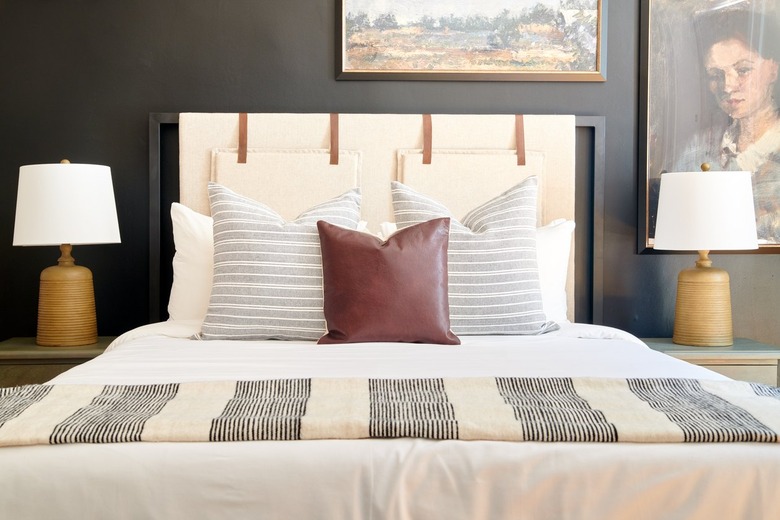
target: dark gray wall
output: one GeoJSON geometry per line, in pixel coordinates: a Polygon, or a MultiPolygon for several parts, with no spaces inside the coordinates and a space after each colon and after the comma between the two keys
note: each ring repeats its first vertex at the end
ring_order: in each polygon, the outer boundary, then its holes
{"type": "MultiPolygon", "coordinates": [[[[121,245],[85,246],[73,250],[77,260],[94,271],[100,333],[116,334],[147,320],[147,171],[147,122],[149,112],[216,111],[515,113],[564,113],[605,116],[607,136],[605,287],[605,323],[642,335],[671,335],[676,272],[694,262],[691,255],[636,255],[637,131],[639,87],[639,1],[611,0],[608,6],[607,83],[344,82],[335,80],[336,0],[137,0],[113,3],[103,0],[0,0],[0,60],[4,72],[0,86],[0,267],[3,287],[0,336],[34,335],[39,271],[57,260],[57,249],[11,247],[18,171],[19,165],[68,159],[112,166],[122,235],[121,245]]],[[[731,272],[736,334],[780,344],[780,325],[777,320],[780,257],[773,255],[716,255],[715,262],[731,272]]]]}

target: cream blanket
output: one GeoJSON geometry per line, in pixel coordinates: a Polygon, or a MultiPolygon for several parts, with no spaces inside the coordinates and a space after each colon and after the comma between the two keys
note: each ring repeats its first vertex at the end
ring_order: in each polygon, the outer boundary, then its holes
{"type": "Polygon", "coordinates": [[[746,382],[677,379],[532,378],[344,379],[325,378],[134,385],[33,385],[0,389],[0,446],[73,443],[229,441],[416,437],[434,439],[570,442],[775,442],[780,439],[780,389],[746,382]]]}

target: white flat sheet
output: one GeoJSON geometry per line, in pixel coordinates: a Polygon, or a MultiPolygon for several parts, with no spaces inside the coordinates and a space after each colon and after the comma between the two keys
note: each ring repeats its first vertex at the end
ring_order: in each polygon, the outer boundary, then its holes
{"type": "Polygon", "coordinates": [[[317,345],[313,342],[279,341],[251,342],[189,340],[198,330],[197,323],[167,322],[141,328],[117,339],[101,357],[68,371],[51,381],[57,383],[133,384],[138,383],[178,382],[189,380],[264,379],[310,377],[381,377],[400,378],[478,376],[527,376],[678,377],[726,379],[719,374],[654,351],[629,334],[612,328],[578,324],[564,324],[561,330],[540,336],[463,336],[461,346],[393,343],[371,343],[336,345],[317,345]]]}
{"type": "MultiPolygon", "coordinates": [[[[353,441],[271,441],[240,443],[154,443],[41,446],[0,449],[0,517],[19,519],[66,518],[187,518],[374,519],[633,518],[780,518],[780,446],[752,444],[665,444],[515,443],[376,439],[353,441]]],[[[186,340],[197,324],[171,323],[145,327],[119,338],[107,353],[54,379],[58,383],[144,383],[170,381],[324,376],[405,377],[504,375],[649,377],[664,376],[723,379],[717,374],[653,351],[631,336],[609,328],[566,324],[561,331],[541,337],[465,337],[461,346],[377,344],[321,346],[303,342],[207,342],[186,340]]]]}

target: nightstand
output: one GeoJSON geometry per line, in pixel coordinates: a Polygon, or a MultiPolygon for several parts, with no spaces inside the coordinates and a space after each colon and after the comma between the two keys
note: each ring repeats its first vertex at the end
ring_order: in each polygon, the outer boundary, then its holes
{"type": "Polygon", "coordinates": [[[780,386],[780,371],[779,367],[780,353],[780,348],[775,346],[761,343],[749,339],[735,338],[733,345],[728,347],[701,347],[678,345],[673,343],[671,338],[646,338],[641,340],[655,350],[712,370],[734,379],[768,384],[774,386],[780,386]]]}
{"type": "Polygon", "coordinates": [[[35,344],[35,338],[13,338],[0,342],[0,387],[14,386],[45,382],[72,367],[94,358],[103,352],[115,337],[99,337],[97,343],[92,345],[75,347],[42,347],[35,344]]]}

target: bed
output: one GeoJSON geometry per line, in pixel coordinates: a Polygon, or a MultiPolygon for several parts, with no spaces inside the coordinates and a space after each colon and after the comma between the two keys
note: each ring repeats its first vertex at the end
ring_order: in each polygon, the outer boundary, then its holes
{"type": "Polygon", "coordinates": [[[158,138],[161,126],[177,125],[175,194],[162,176],[161,140],[152,139],[151,322],[119,337],[104,354],[43,384],[0,392],[0,512],[6,518],[471,518],[780,518],[780,393],[777,388],[731,381],[716,373],[655,352],[627,332],[600,325],[600,185],[602,120],[559,115],[183,114],[149,118],[158,138]],[[300,226],[317,227],[321,300],[296,307],[288,286],[248,280],[259,272],[308,280],[309,274],[292,274],[290,263],[309,269],[305,251],[282,249],[283,262],[266,257],[247,274],[242,253],[265,254],[281,241],[256,219],[293,220],[307,214],[300,226]],[[524,222],[507,228],[521,253],[509,279],[501,268],[499,285],[523,286],[521,302],[502,303],[469,268],[475,264],[493,264],[497,253],[482,241],[472,250],[463,222],[503,231],[496,200],[511,207],[511,218],[524,222]],[[272,285],[272,303],[246,303],[245,285],[272,285]],[[374,290],[371,266],[380,264],[400,281],[374,290]],[[362,313],[377,292],[389,311],[362,313]],[[581,130],[594,137],[582,154],[581,130]],[[175,254],[164,242],[175,237],[175,254]]]}

